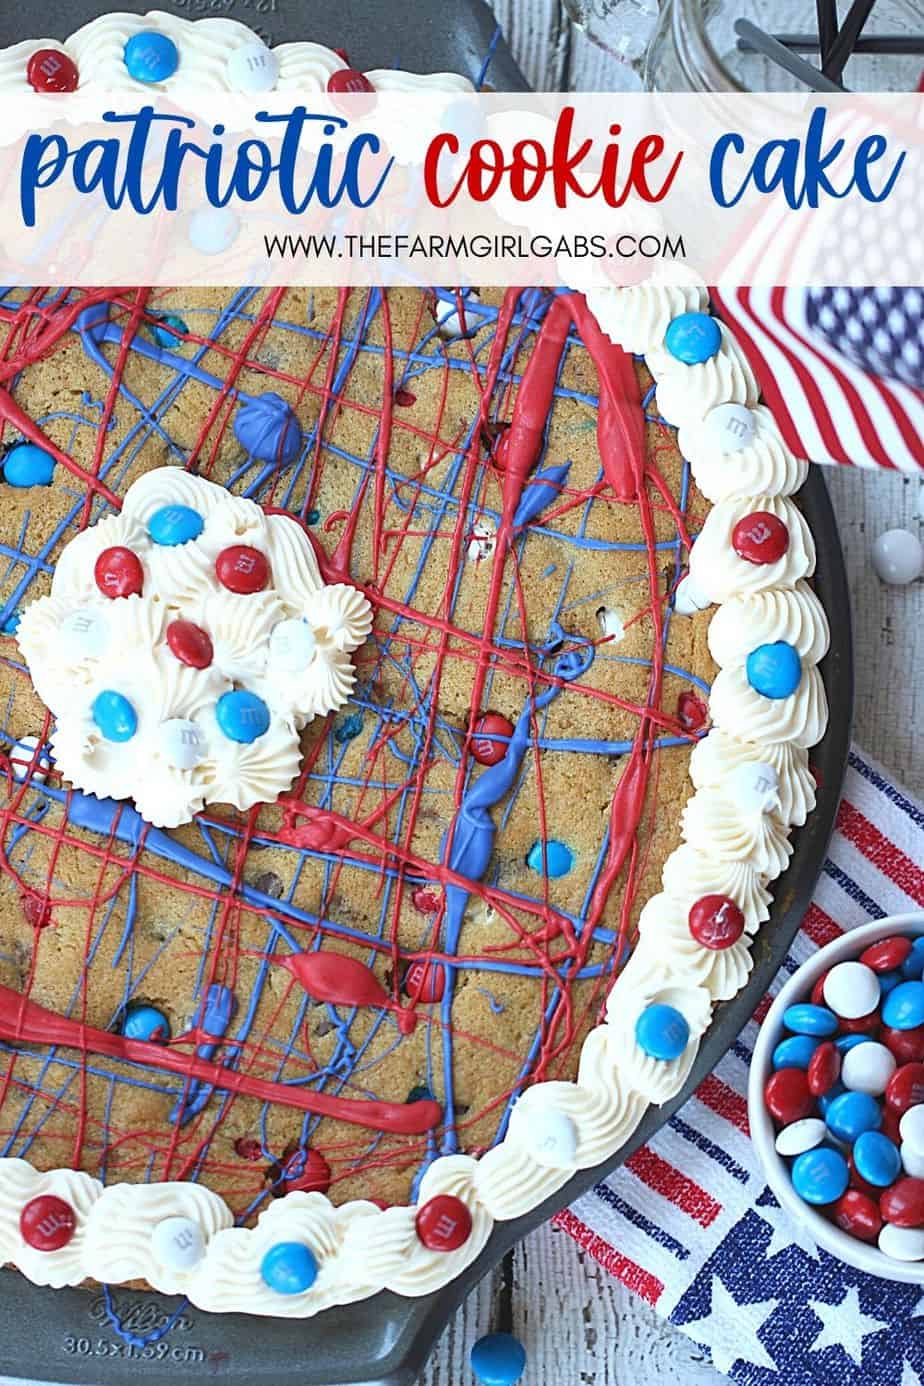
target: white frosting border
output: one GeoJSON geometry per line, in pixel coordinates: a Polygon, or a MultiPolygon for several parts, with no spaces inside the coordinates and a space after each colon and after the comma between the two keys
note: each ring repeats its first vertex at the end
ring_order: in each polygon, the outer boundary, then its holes
{"type": "MultiPolygon", "coordinates": [[[[750,944],[766,912],[767,887],[788,851],[787,835],[814,805],[799,690],[774,709],[772,743],[760,735],[768,719],[750,706],[759,694],[736,703],[734,734],[726,725],[707,734],[711,754],[700,753],[695,770],[696,788],[681,817],[685,842],[664,863],[664,891],[648,900],[638,943],[609,993],[605,1019],[584,1041],[576,1082],[545,1082],[528,1088],[515,1107],[504,1139],[477,1160],[465,1155],[440,1156],[426,1169],[416,1206],[381,1209],[362,1200],[335,1207],[323,1194],[292,1193],[266,1207],[253,1229],[232,1228],[210,1192],[195,1186],[137,1186],[137,1195],[119,1184],[107,1187],[67,1169],[39,1175],[24,1160],[0,1160],[0,1256],[40,1283],[77,1284],[88,1276],[117,1281],[129,1266],[159,1288],[147,1247],[155,1224],[169,1215],[189,1216],[200,1200],[205,1256],[182,1286],[193,1304],[210,1311],[306,1318],[331,1305],[358,1301],[385,1288],[411,1297],[432,1292],[452,1281],[482,1250],[495,1222],[522,1216],[563,1186],[573,1172],[601,1164],[627,1141],[651,1102],[662,1104],[677,1094],[687,1078],[716,1003],[737,993],[751,969],[750,944]],[[49,1189],[74,1195],[79,1231],[68,1248],[38,1256],[18,1236],[21,1202],[49,1189]],[[708,893],[733,893],[737,888],[747,930],[734,947],[711,954],[681,927],[693,901],[708,893]],[[319,1275],[310,1290],[286,1297],[270,1291],[260,1276],[260,1261],[278,1229],[280,1240],[303,1239],[318,1259],[319,1275]],[[690,1026],[690,1042],[679,1060],[660,1063],[636,1044],[633,1024],[642,1006],[659,999],[682,1010],[690,1026]],[[472,1216],[472,1234],[459,1250],[431,1252],[416,1238],[416,1208],[441,1192],[463,1199],[472,1216]],[[741,764],[772,765],[780,776],[780,807],[762,823],[736,799],[728,778],[741,764]]],[[[709,380],[709,407],[728,402],[755,404],[739,347],[727,328],[713,368],[687,367],[659,349],[665,314],[708,306],[705,287],[687,290],[679,303],[675,291],[654,284],[626,290],[603,289],[587,296],[617,342],[618,295],[625,294],[634,349],[649,327],[650,367],[664,399],[674,401],[682,416],[666,422],[683,425],[698,416],[695,382],[709,380]]],[[[721,503],[707,516],[701,553],[710,560],[694,563],[697,588],[707,600],[732,599],[755,586],[740,559],[715,537],[729,522],[721,503]]],[[[747,466],[756,488],[749,496],[756,509],[789,512],[790,469],[779,467],[781,438],[747,466]]],[[[814,540],[802,525],[792,561],[780,560],[763,591],[784,590],[788,611],[805,602],[805,561],[814,566],[814,540]]],[[[815,640],[803,657],[803,687],[811,682],[819,737],[828,718],[823,691],[812,661],[823,654],[824,641],[815,640]]],[[[796,625],[820,620],[817,601],[796,625]]]]}
{"type": "MultiPolygon", "coordinates": [[[[79,77],[78,93],[124,88],[172,93],[190,89],[198,92],[243,90],[228,80],[227,62],[235,51],[262,43],[253,30],[241,21],[221,16],[193,20],[161,10],[152,10],[143,15],[119,12],[102,15],[82,26],[65,41],[29,38],[0,51],[0,92],[32,92],[26,73],[28,62],[35,52],[48,49],[68,55],[77,65],[79,77]],[[180,51],[180,64],[175,74],[163,82],[143,83],[131,77],[122,58],[125,42],[135,34],[153,30],[170,38],[180,51]]],[[[324,45],[307,42],[291,42],[268,48],[278,69],[272,91],[302,95],[325,94],[330,75],[349,66],[339,54],[324,45]]],[[[416,92],[423,90],[471,92],[474,85],[462,75],[448,73],[420,75],[396,69],[372,69],[363,74],[376,91],[416,92]]]]}

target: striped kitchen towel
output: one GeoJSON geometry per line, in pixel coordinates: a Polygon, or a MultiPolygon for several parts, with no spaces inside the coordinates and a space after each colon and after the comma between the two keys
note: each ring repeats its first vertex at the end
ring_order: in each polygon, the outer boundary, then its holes
{"type": "MultiPolygon", "coordinates": [[[[683,1108],[627,1164],[558,1216],[557,1223],[597,1260],[708,1351],[715,1369],[748,1386],[921,1386],[924,1381],[924,1293],[915,1286],[888,1282],[853,1270],[822,1251],[778,1205],[766,1184],[748,1137],[746,1098],[748,1066],[760,1019],[770,1004],[767,996],[735,1044],[683,1108]]],[[[814,898],[772,991],[815,950],[844,930],[887,915],[924,909],[924,807],[898,788],[866,754],[853,748],[834,835],[814,898]]]]}

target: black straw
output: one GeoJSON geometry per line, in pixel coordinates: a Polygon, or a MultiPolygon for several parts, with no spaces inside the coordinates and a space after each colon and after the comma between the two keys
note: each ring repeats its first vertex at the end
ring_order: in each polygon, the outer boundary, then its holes
{"type": "Polygon", "coordinates": [[[836,0],[816,0],[816,8],[818,27],[818,39],[822,62],[827,62],[838,33],[838,19],[836,5],[836,0]]]}
{"type": "Polygon", "coordinates": [[[846,63],[854,51],[854,47],[875,4],[875,0],[854,0],[822,68],[825,75],[836,81],[840,80],[846,63]]]}

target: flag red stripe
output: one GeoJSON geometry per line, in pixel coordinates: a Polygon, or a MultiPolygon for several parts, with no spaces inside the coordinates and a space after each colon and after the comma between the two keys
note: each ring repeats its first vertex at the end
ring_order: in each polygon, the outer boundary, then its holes
{"type": "Polygon", "coordinates": [[[735,336],[748,358],[757,379],[764,401],[770,409],[788,447],[798,456],[804,456],[807,450],[765,358],[747,329],[746,322],[756,320],[756,316],[745,307],[742,301],[745,291],[740,289],[734,291],[734,301],[730,298],[724,298],[717,288],[711,288],[710,296],[725,318],[734,325],[735,336]]]}
{"type": "Polygon", "coordinates": [[[749,1134],[746,1098],[727,1085],[713,1074],[706,1077],[696,1090],[696,1097],[711,1110],[734,1125],[745,1134],[749,1134]]]}
{"type": "Polygon", "coordinates": [[[617,1278],[651,1305],[656,1305],[664,1289],[663,1282],[617,1250],[574,1215],[570,1209],[565,1209],[554,1218],[554,1225],[566,1232],[606,1270],[617,1278]]]}
{"type": "Polygon", "coordinates": [[[647,1186],[663,1196],[704,1227],[710,1226],[722,1209],[721,1205],[704,1189],[649,1148],[643,1146],[626,1161],[626,1167],[647,1186]]]}
{"type": "Polygon", "coordinates": [[[818,947],[822,947],[843,933],[842,927],[814,902],[809,907],[803,919],[801,927],[818,947]]]}
{"type": "Polygon", "coordinates": [[[895,844],[891,842],[859,810],[843,799],[838,812],[837,828],[865,857],[918,905],[924,905],[924,871],[895,844]]]}

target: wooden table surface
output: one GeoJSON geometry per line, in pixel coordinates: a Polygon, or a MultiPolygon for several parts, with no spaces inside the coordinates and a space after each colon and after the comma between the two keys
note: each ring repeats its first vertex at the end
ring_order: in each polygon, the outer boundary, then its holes
{"type": "MultiPolygon", "coordinates": [[[[448,1328],[421,1381],[421,1386],[456,1386],[472,1380],[467,1358],[472,1344],[481,1334],[502,1327],[521,1337],[529,1357],[523,1386],[640,1386],[651,1381],[674,1380],[685,1386],[717,1386],[728,1379],[713,1370],[697,1347],[583,1253],[565,1234],[545,1225],[516,1248],[494,1275],[485,1279],[448,1328]]],[[[924,727],[924,581],[902,589],[881,584],[868,564],[872,538],[888,528],[905,527],[924,537],[924,484],[894,476],[843,469],[825,472],[839,523],[849,577],[857,658],[855,739],[920,797],[924,797],[924,751],[914,732],[919,720],[924,727]]],[[[609,89],[622,85],[610,59],[569,27],[556,0],[492,0],[521,69],[535,89],[609,89]]]]}

